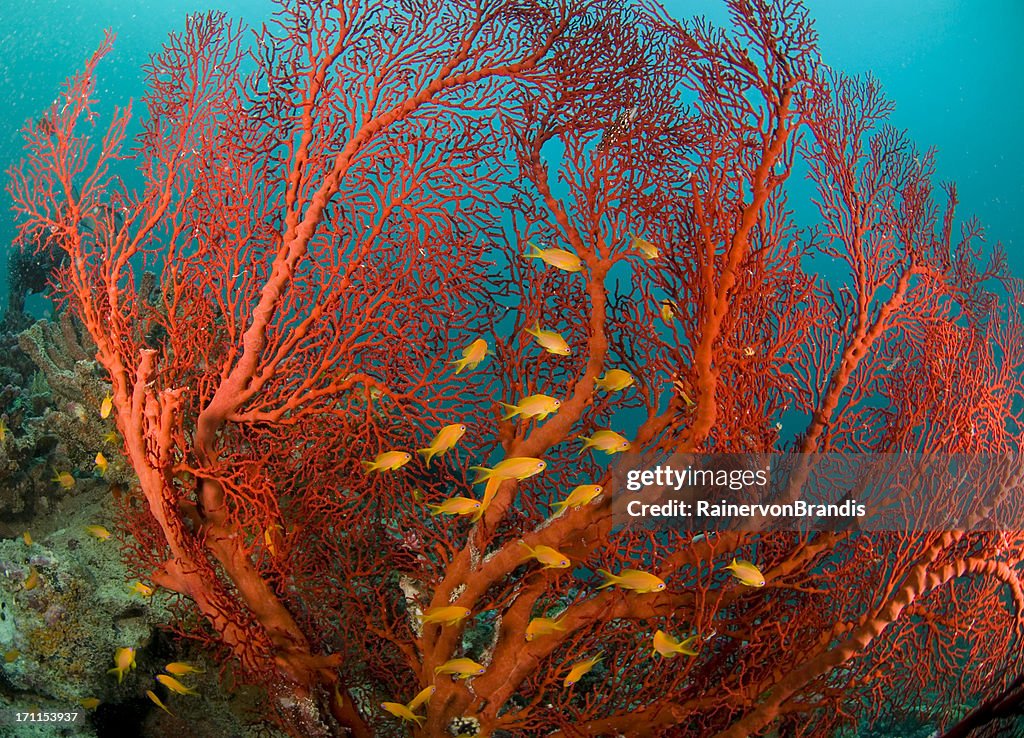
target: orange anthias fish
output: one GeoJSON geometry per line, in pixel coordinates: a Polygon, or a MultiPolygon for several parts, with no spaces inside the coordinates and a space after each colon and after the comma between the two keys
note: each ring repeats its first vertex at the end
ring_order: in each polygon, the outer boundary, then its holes
{"type": "Polygon", "coordinates": [[[434,669],[435,674],[447,674],[458,679],[465,679],[485,673],[485,667],[469,658],[457,658],[448,661],[434,669]]]}
{"type": "Polygon", "coordinates": [[[65,490],[71,489],[75,485],[76,481],[72,475],[68,472],[64,471],[56,474],[52,481],[56,482],[65,490]]]}
{"type": "Polygon", "coordinates": [[[698,636],[692,636],[682,641],[680,641],[659,629],[654,635],[653,640],[653,648],[652,655],[659,655],[665,658],[673,658],[676,654],[680,654],[690,656],[697,656],[697,651],[691,647],[698,640],[698,636]]]}
{"type": "Polygon", "coordinates": [[[725,567],[742,584],[753,587],[761,587],[765,586],[765,578],[759,569],[751,562],[734,558],[730,564],[725,567]]]}
{"type": "Polygon", "coordinates": [[[543,569],[556,568],[560,569],[569,568],[571,565],[569,558],[562,553],[551,547],[544,545],[539,545],[532,547],[520,540],[520,545],[528,551],[528,558],[536,559],[539,563],[543,564],[543,569]]]}
{"type": "Polygon", "coordinates": [[[108,674],[116,674],[118,678],[118,683],[122,682],[124,674],[136,666],[135,659],[135,648],[131,647],[120,648],[115,651],[114,658],[115,668],[108,670],[108,674]]]}
{"type": "Polygon", "coordinates": [[[429,505],[428,508],[431,512],[431,516],[442,515],[469,515],[475,513],[479,508],[481,503],[475,499],[458,496],[448,499],[437,505],[429,505]]]}
{"type": "Polygon", "coordinates": [[[604,376],[595,380],[595,387],[608,392],[614,392],[623,390],[633,385],[635,381],[634,377],[626,371],[618,369],[607,370],[604,376]]]}
{"type": "Polygon", "coordinates": [[[146,696],[157,706],[164,711],[173,716],[174,715],[167,707],[152,690],[146,690],[146,696]]]}
{"type": "Polygon", "coordinates": [[[603,660],[603,655],[599,654],[589,659],[575,663],[571,668],[563,682],[563,686],[568,687],[577,683],[584,675],[588,673],[599,663],[603,660]]]}
{"type": "Polygon", "coordinates": [[[587,485],[580,485],[573,489],[565,500],[553,504],[552,507],[558,514],[567,508],[578,508],[588,504],[601,494],[604,488],[600,485],[591,484],[587,485]]]}
{"type": "Polygon", "coordinates": [[[100,407],[100,417],[104,419],[108,418],[110,416],[112,409],[112,396],[108,393],[101,402],[100,407]]]}
{"type": "Polygon", "coordinates": [[[425,456],[425,465],[429,469],[431,460],[435,457],[444,454],[453,448],[466,432],[467,428],[464,424],[449,424],[440,429],[428,446],[418,450],[416,452],[425,456]]]}
{"type": "Polygon", "coordinates": [[[516,404],[500,403],[505,410],[505,414],[502,419],[508,420],[518,415],[525,419],[535,418],[539,421],[545,419],[550,415],[556,412],[560,406],[560,401],[553,397],[543,394],[535,394],[523,398],[516,404]]]}
{"type": "Polygon", "coordinates": [[[380,706],[387,712],[407,722],[414,722],[421,727],[426,716],[417,715],[406,705],[395,702],[383,702],[380,706]]]}
{"type": "Polygon", "coordinates": [[[487,482],[482,500],[480,506],[470,519],[472,521],[477,521],[483,516],[500,487],[504,479],[500,477],[492,477],[487,482]]]}
{"type": "Polygon", "coordinates": [[[172,692],[183,695],[189,695],[198,696],[199,693],[192,689],[187,687],[173,677],[163,674],[159,674],[154,678],[172,692]]]}
{"type": "Polygon", "coordinates": [[[535,337],[537,344],[543,348],[546,352],[557,355],[568,356],[572,354],[571,348],[560,334],[554,331],[541,329],[539,322],[535,322],[534,327],[526,329],[526,333],[535,337]]]}
{"type": "Polygon", "coordinates": [[[584,445],[580,451],[581,454],[589,448],[593,448],[604,452],[609,455],[626,451],[630,449],[631,445],[629,441],[618,433],[607,429],[597,431],[590,437],[579,437],[584,441],[584,445]]]}
{"type": "Polygon", "coordinates": [[[104,456],[102,452],[98,452],[96,455],[94,460],[95,466],[99,471],[101,475],[106,475],[109,463],[105,456],[104,456]]]}
{"type": "Polygon", "coordinates": [[[565,626],[561,623],[561,618],[557,619],[553,619],[544,617],[538,617],[531,620],[525,631],[525,641],[532,641],[541,636],[546,635],[565,630],[565,626]]]}
{"type": "Polygon", "coordinates": [[[523,255],[523,259],[539,259],[549,265],[566,272],[573,273],[581,271],[584,267],[582,260],[575,253],[566,250],[553,248],[541,249],[532,242],[527,242],[531,252],[523,255]]]}
{"type": "Polygon", "coordinates": [[[410,461],[412,457],[411,453],[400,451],[389,451],[378,454],[372,462],[363,460],[362,463],[367,473],[389,471],[393,471],[399,469],[410,461]]]}
{"type": "Polygon", "coordinates": [[[154,594],[155,590],[152,586],[147,585],[141,582],[135,582],[130,588],[131,592],[144,597],[150,597],[154,594]]]}
{"type": "Polygon", "coordinates": [[[462,350],[462,359],[450,362],[449,364],[456,366],[456,375],[467,369],[472,370],[479,366],[491,352],[486,341],[479,337],[462,350]]]}
{"type": "Polygon", "coordinates": [[[669,300],[663,300],[660,305],[660,316],[665,325],[671,327],[675,318],[675,309],[674,311],[675,304],[669,300]]]}
{"type": "Polygon", "coordinates": [[[469,469],[478,473],[474,483],[479,483],[493,478],[512,479],[522,480],[544,471],[547,465],[545,461],[534,457],[510,457],[501,461],[493,468],[473,466],[469,469]]]}
{"type": "Polygon", "coordinates": [[[165,665],[165,671],[171,674],[178,676],[186,675],[192,673],[204,673],[204,670],[199,668],[188,662],[173,662],[165,665]]]}
{"type": "Polygon", "coordinates": [[[264,544],[272,556],[277,556],[277,542],[281,537],[282,527],[278,524],[274,524],[264,530],[264,544]]]}
{"type": "Polygon", "coordinates": [[[437,688],[433,685],[430,685],[421,690],[406,706],[409,710],[414,711],[421,705],[426,703],[435,692],[437,688]]]}
{"type": "Polygon", "coordinates": [[[470,614],[469,608],[458,606],[448,605],[429,608],[420,616],[421,622],[425,624],[432,623],[437,623],[451,626],[455,626],[470,614]]]}
{"type": "Polygon", "coordinates": [[[101,525],[90,525],[85,527],[85,531],[91,536],[102,541],[108,540],[111,536],[111,532],[101,525]]]}
{"type": "Polygon", "coordinates": [[[605,569],[598,569],[598,573],[605,577],[605,582],[597,588],[602,589],[616,585],[624,589],[632,590],[638,593],[650,593],[664,590],[666,585],[662,579],[650,573],[632,569],[623,569],[619,575],[615,575],[605,569]]]}
{"type": "Polygon", "coordinates": [[[659,249],[653,244],[645,239],[634,235],[631,240],[631,247],[638,252],[645,259],[650,260],[657,259],[660,255],[659,249]]]}

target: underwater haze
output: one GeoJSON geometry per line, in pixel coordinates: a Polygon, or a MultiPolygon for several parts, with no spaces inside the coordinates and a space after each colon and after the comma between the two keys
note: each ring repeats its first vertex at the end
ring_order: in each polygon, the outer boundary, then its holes
{"type": "Polygon", "coordinates": [[[1024,733],[1024,227],[1019,212],[1024,199],[1024,0],[237,0],[230,1],[0,0],[0,163],[4,172],[0,267],[0,735],[113,737],[573,738],[580,735],[673,738],[965,738],[1024,733]],[[100,144],[109,124],[131,102],[124,148],[100,144]],[[955,217],[947,208],[945,182],[957,186],[955,217]],[[151,118],[140,100],[160,98],[151,118]]]}
{"type": "MultiPolygon", "coordinates": [[[[873,74],[880,80],[887,95],[898,104],[892,122],[905,130],[920,148],[937,147],[939,179],[957,183],[962,204],[959,215],[977,215],[991,240],[1003,242],[1016,274],[1024,274],[1024,225],[1017,213],[1024,198],[1024,97],[1017,93],[1024,74],[1024,5],[1014,0],[867,0],[863,2],[813,0],[807,4],[818,30],[823,61],[847,74],[873,74]]],[[[21,157],[20,126],[41,114],[66,78],[75,72],[99,42],[106,28],[118,34],[115,50],[101,70],[99,94],[104,105],[119,105],[142,96],[142,66],[172,31],[180,30],[185,14],[219,9],[256,27],[268,19],[275,5],[264,0],[228,3],[148,2],[63,2],[59,0],[34,0],[30,3],[5,2],[0,14],[4,53],[0,60],[0,94],[7,103],[0,121],[0,160],[8,167],[21,157]]],[[[723,23],[728,15],[717,0],[671,0],[663,5],[677,19],[703,14],[723,23]]],[[[6,210],[0,217],[0,240],[8,244],[13,236],[12,216],[6,210]]],[[[0,273],[0,296],[6,289],[6,274],[0,273]]]]}

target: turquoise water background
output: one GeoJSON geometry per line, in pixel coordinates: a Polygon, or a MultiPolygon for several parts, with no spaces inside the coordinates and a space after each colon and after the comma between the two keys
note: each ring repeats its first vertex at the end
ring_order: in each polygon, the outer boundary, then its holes
{"type": "MultiPolygon", "coordinates": [[[[960,187],[961,215],[977,214],[992,240],[1001,240],[1007,248],[1014,273],[1024,276],[1024,227],[1018,214],[1024,199],[1024,67],[1024,2],[1013,0],[810,0],[807,4],[817,24],[823,59],[834,69],[857,74],[871,71],[898,105],[892,123],[906,130],[920,148],[938,148],[938,177],[956,181],[960,187]]],[[[216,8],[257,25],[268,17],[273,5],[266,0],[215,2],[176,0],[138,2],[45,0],[0,0],[0,99],[7,104],[0,114],[0,164],[4,170],[20,158],[21,142],[18,129],[28,119],[35,118],[52,101],[63,79],[75,71],[100,41],[104,27],[117,33],[114,53],[103,63],[98,93],[106,105],[119,104],[142,96],[141,67],[172,30],[181,29],[186,13],[216,8]]],[[[671,0],[665,5],[674,17],[685,18],[701,13],[721,22],[728,17],[718,0],[671,0]]],[[[5,195],[0,221],[0,243],[7,245],[15,232],[5,195]]],[[[0,260],[0,295],[6,295],[5,259],[0,260]]]]}

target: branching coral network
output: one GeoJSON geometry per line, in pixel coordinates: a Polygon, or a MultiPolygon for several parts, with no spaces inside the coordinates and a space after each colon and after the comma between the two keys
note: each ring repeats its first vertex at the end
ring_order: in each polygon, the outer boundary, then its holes
{"type": "MultiPolygon", "coordinates": [[[[270,692],[273,717],[295,735],[413,735],[670,736],[826,735],[857,722],[893,723],[934,704],[936,724],[954,724],[958,705],[1010,686],[1021,650],[1021,533],[958,529],[903,532],[659,531],[613,525],[613,453],[798,452],[955,454],[1016,451],[1021,393],[1020,291],[998,252],[984,259],[976,223],[955,224],[956,189],[935,190],[933,154],[919,152],[886,122],[892,107],[873,80],[838,76],[820,62],[811,19],[795,0],[729,0],[732,28],[674,21],[651,2],[356,1],[283,3],[272,24],[251,37],[219,13],[192,16],[148,67],[141,133],[126,150],[129,110],[118,111],[103,136],[95,137],[95,70],[114,43],[109,36],[40,122],[26,129],[27,157],[10,184],[24,241],[66,251],[58,289],[89,332],[112,385],[113,414],[146,506],[123,508],[129,564],[206,623],[199,637],[270,692]],[[159,272],[156,294],[140,291],[143,268],[159,272]],[[119,179],[123,157],[135,162],[137,182],[119,179]],[[812,228],[795,218],[796,205],[817,215],[812,228]]],[[[992,470],[1006,496],[1019,492],[1015,468],[992,470]]]]}

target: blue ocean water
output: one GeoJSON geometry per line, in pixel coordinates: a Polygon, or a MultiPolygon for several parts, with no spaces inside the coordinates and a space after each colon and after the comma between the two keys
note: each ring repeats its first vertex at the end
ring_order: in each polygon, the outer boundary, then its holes
{"type": "MultiPolygon", "coordinates": [[[[22,142],[19,130],[26,121],[37,119],[57,95],[65,79],[77,71],[102,40],[105,28],[116,33],[115,49],[104,61],[99,70],[97,91],[102,111],[137,100],[144,94],[142,67],[152,54],[160,50],[169,33],[183,29],[185,17],[191,13],[217,9],[257,27],[269,18],[275,5],[267,0],[238,0],[215,2],[204,0],[142,0],[32,0],[28,2],[1,0],[0,5],[0,43],[5,52],[0,56],[0,97],[6,104],[0,114],[0,168],[4,173],[21,158],[22,142]]],[[[3,194],[0,209],[0,244],[7,248],[15,234],[9,200],[3,194]]],[[[0,302],[6,310],[7,277],[5,255],[0,261],[0,302]]]]}
{"type": "MultiPolygon", "coordinates": [[[[1024,4],[1016,0],[870,0],[811,0],[807,3],[819,33],[823,59],[834,69],[856,74],[872,71],[898,105],[892,120],[921,147],[937,146],[939,179],[956,181],[960,189],[960,216],[978,215],[991,240],[1000,240],[1007,247],[1013,272],[1024,276],[1024,224],[1018,216],[1018,204],[1024,201],[1024,100],[1018,92],[1024,72],[1024,46],[1018,42],[1024,27],[1024,4]]],[[[142,96],[141,67],[171,31],[181,28],[185,14],[216,8],[256,26],[268,18],[274,6],[269,0],[127,2],[123,0],[33,0],[24,4],[6,0],[0,6],[0,98],[8,103],[0,114],[0,164],[4,170],[20,158],[21,144],[18,128],[28,119],[35,118],[52,101],[65,77],[74,72],[99,42],[106,27],[118,34],[115,49],[101,67],[99,94],[106,106],[142,96]]],[[[710,0],[667,0],[666,9],[678,19],[703,13],[718,22],[728,20],[722,3],[710,0]]],[[[12,217],[6,205],[0,209],[0,243],[9,244],[13,235],[12,217]]],[[[0,267],[0,295],[6,295],[7,274],[0,267]]]]}
{"type": "MultiPolygon", "coordinates": [[[[1024,66],[1024,47],[1017,41],[1024,28],[1024,4],[1017,0],[990,0],[985,3],[948,0],[864,0],[854,3],[847,0],[809,1],[820,34],[822,55],[832,68],[858,74],[871,70],[898,105],[892,122],[923,148],[937,146],[939,177],[959,182],[962,216],[976,214],[992,238],[1001,240],[1008,250],[1013,271],[1024,276],[1024,236],[1016,205],[1024,200],[1024,146],[1020,133],[1024,128],[1024,103],[1016,93],[1024,66]]],[[[141,97],[141,67],[171,31],[181,28],[185,13],[217,8],[256,25],[266,19],[273,5],[265,0],[204,3],[187,0],[142,2],[43,0],[0,0],[0,35],[5,53],[0,57],[0,97],[8,103],[0,116],[0,169],[5,169],[20,158],[21,144],[17,129],[27,120],[36,118],[53,99],[64,78],[75,71],[100,41],[104,27],[119,34],[114,53],[101,66],[99,92],[107,107],[141,97]]],[[[666,3],[670,12],[680,18],[703,12],[720,21],[727,19],[718,0],[677,0],[666,3]]],[[[0,243],[9,244],[15,231],[6,204],[0,210],[0,243]]],[[[7,276],[0,258],[0,306],[4,306],[7,276]]]]}
{"type": "MultiPolygon", "coordinates": [[[[1024,3],[1016,0],[860,0],[810,0],[805,3],[818,31],[822,59],[835,70],[855,75],[873,74],[896,105],[891,124],[905,131],[919,148],[937,147],[937,176],[940,181],[955,181],[960,191],[959,217],[979,217],[990,241],[1001,241],[1006,248],[1013,273],[1024,276],[1024,224],[1019,216],[1019,204],[1024,201],[1024,100],[1019,93],[1024,75],[1024,46],[1019,42],[1024,29],[1024,3]]],[[[721,24],[729,20],[722,3],[711,0],[668,0],[663,4],[673,17],[686,18],[701,14],[721,24]]]]}

